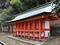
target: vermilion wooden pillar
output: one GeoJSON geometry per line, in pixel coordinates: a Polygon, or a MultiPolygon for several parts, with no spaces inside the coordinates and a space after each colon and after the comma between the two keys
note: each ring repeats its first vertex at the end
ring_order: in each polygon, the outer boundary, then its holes
{"type": "Polygon", "coordinates": [[[28,39],[30,39],[30,22],[28,22],[28,39]]]}
{"type": "Polygon", "coordinates": [[[14,35],[13,24],[12,25],[12,31],[14,37],[14,35]]]}
{"type": "Polygon", "coordinates": [[[39,20],[39,40],[41,40],[41,20],[39,20]]]}
{"type": "Polygon", "coordinates": [[[17,26],[16,35],[18,35],[18,22],[17,24],[16,28],[17,26]]]}
{"type": "Polygon", "coordinates": [[[45,27],[44,20],[42,20],[42,30],[44,33],[43,39],[45,36],[45,32],[44,27],[45,29],[44,25],[45,27]]]}
{"type": "Polygon", "coordinates": [[[20,31],[21,34],[21,38],[22,36],[22,23],[20,24],[21,28],[21,33],[20,31]]]}
{"type": "Polygon", "coordinates": [[[20,23],[18,23],[18,37],[20,33],[20,23]]]}
{"type": "Polygon", "coordinates": [[[15,30],[15,25],[14,23],[14,28],[15,35],[16,37],[17,26],[15,30]]]}
{"type": "Polygon", "coordinates": [[[17,30],[16,31],[16,35],[18,35],[18,23],[16,24],[17,30]]]}
{"type": "Polygon", "coordinates": [[[26,30],[25,32],[26,27],[25,26],[26,26],[24,21],[24,37],[25,39],[26,37],[26,30]]]}
{"type": "Polygon", "coordinates": [[[17,36],[20,36],[20,22],[19,25],[19,35],[17,36]]]}
{"type": "Polygon", "coordinates": [[[33,38],[35,41],[35,20],[33,20],[33,38]]]}
{"type": "Polygon", "coordinates": [[[19,30],[20,28],[19,32],[20,31],[19,37],[20,35],[21,37],[21,24],[20,22],[19,26],[20,24],[19,30]]]}
{"type": "Polygon", "coordinates": [[[13,22],[13,35],[16,36],[16,30],[14,28],[15,24],[13,22]]]}

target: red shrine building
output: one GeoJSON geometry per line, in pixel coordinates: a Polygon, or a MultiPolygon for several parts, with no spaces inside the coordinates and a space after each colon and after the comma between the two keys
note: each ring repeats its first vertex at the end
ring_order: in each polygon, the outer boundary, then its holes
{"type": "Polygon", "coordinates": [[[33,38],[35,40],[37,38],[40,40],[44,38],[48,38],[50,31],[50,21],[57,20],[58,18],[57,12],[56,14],[54,11],[51,10],[54,8],[55,4],[51,5],[53,4],[49,3],[47,4],[42,5],[44,6],[37,7],[27,11],[20,14],[18,14],[20,15],[16,17],[12,20],[7,22],[12,25],[12,32],[13,36],[18,36],[22,37],[23,35],[24,38],[28,37],[28,39],[33,38]]]}

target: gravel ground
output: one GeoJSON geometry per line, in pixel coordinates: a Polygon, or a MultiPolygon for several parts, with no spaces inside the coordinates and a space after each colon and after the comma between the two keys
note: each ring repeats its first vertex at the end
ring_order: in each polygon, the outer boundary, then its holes
{"type": "Polygon", "coordinates": [[[52,40],[49,41],[44,43],[44,45],[60,45],[60,36],[54,36],[52,40]]]}
{"type": "Polygon", "coordinates": [[[30,45],[22,42],[21,42],[11,39],[7,38],[8,34],[2,33],[0,33],[0,41],[1,41],[7,44],[8,45],[30,45]]]}

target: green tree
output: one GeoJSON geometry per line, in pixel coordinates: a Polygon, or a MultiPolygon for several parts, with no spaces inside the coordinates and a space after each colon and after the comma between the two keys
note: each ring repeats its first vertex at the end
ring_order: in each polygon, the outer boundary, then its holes
{"type": "Polygon", "coordinates": [[[23,9],[23,5],[21,1],[19,0],[11,0],[10,3],[15,10],[14,9],[15,13],[21,13],[19,12],[23,9]]]}
{"type": "Polygon", "coordinates": [[[55,9],[58,14],[59,18],[60,16],[60,0],[57,0],[54,2],[56,5],[55,9]]]}

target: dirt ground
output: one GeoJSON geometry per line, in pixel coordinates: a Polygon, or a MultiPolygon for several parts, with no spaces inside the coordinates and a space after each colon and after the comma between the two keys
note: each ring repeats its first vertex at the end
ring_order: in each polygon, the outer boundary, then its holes
{"type": "Polygon", "coordinates": [[[22,42],[21,42],[11,39],[10,39],[6,37],[10,35],[11,34],[0,33],[0,41],[3,42],[8,45],[30,45],[22,42]]]}
{"type": "MultiPolygon", "coordinates": [[[[21,42],[11,39],[10,39],[6,37],[12,34],[10,34],[0,33],[0,41],[1,41],[7,44],[8,45],[31,45],[29,44],[28,44],[21,42]]],[[[53,38],[49,41],[46,42],[42,45],[60,45],[60,36],[53,36],[53,38]]]]}
{"type": "Polygon", "coordinates": [[[60,45],[60,36],[53,36],[53,38],[49,41],[44,43],[43,45],[60,45]]]}

